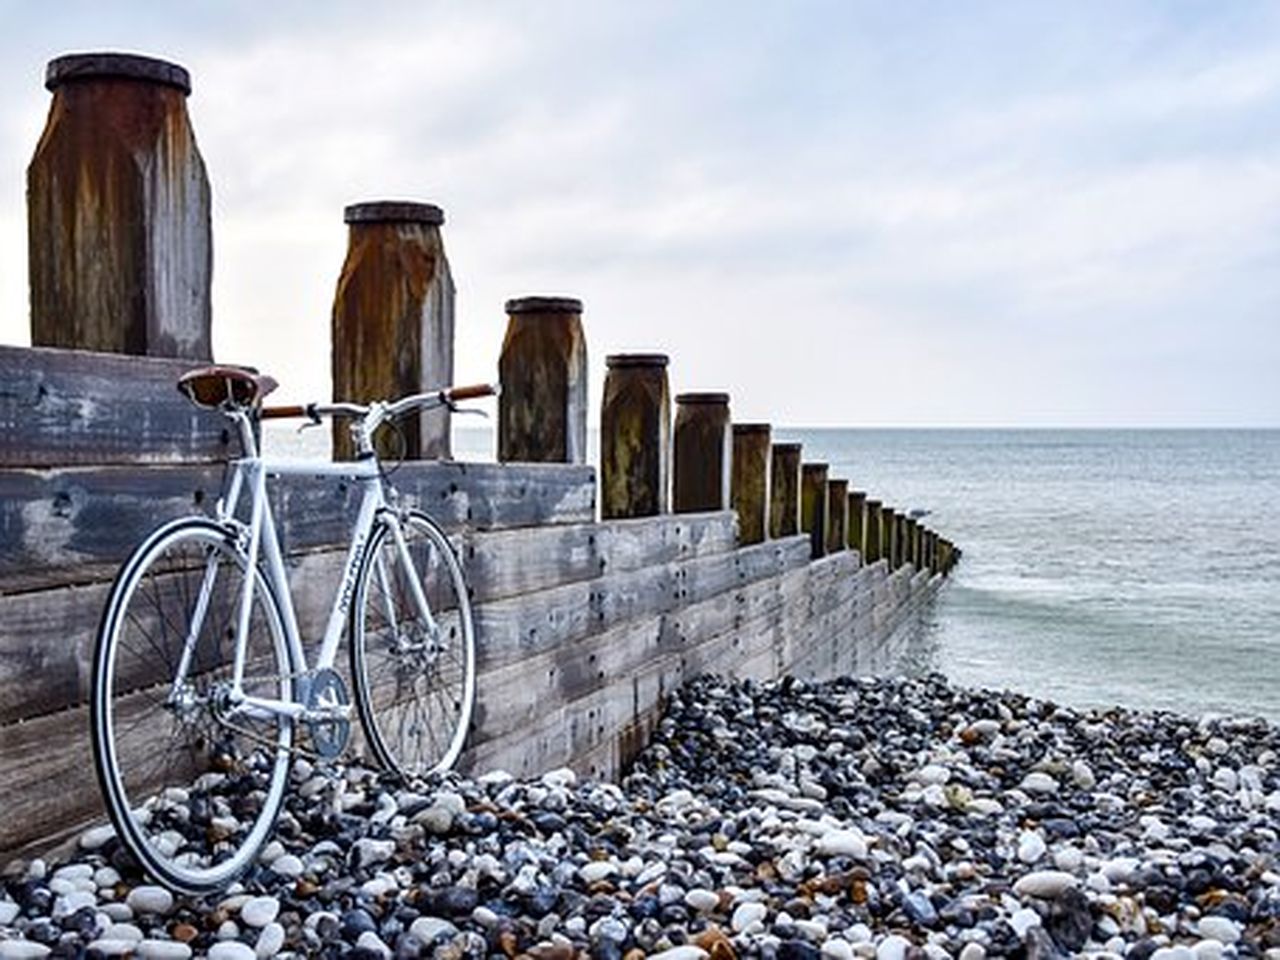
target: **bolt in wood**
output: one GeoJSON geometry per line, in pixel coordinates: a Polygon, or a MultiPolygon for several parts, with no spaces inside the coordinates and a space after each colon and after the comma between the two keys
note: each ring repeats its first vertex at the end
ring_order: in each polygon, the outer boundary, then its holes
{"type": "Polygon", "coordinates": [[[847,498],[848,546],[852,549],[858,551],[865,565],[867,561],[864,545],[865,515],[866,494],[862,491],[850,491],[847,498]]]}
{"type": "MultiPolygon", "coordinates": [[[[453,379],[455,290],[441,235],[444,214],[438,206],[423,203],[384,201],[346,206],[343,217],[349,228],[347,253],[336,288],[331,325],[331,367],[335,400],[361,403],[389,399],[450,385],[453,379]]],[[[376,441],[380,455],[390,459],[448,459],[450,455],[450,412],[443,408],[405,417],[398,426],[385,427],[376,441]]],[[[350,459],[354,452],[348,420],[334,421],[334,453],[338,459],[350,459]]]]}
{"type": "Polygon", "coordinates": [[[683,513],[724,510],[730,506],[733,443],[728,393],[692,392],[677,395],[674,431],[673,466],[673,512],[683,513]]]}
{"type": "Polygon", "coordinates": [[[148,57],[109,53],[60,56],[48,64],[45,85],[53,95],[45,127],[27,172],[29,271],[32,345],[207,361],[212,356],[210,294],[212,255],[209,182],[188,116],[186,100],[191,91],[190,75],[181,66],[148,57]]]}
{"type": "Polygon", "coordinates": [[[606,357],[607,371],[601,415],[601,512],[605,519],[651,516],[669,512],[670,496],[670,393],[667,372],[669,358],[662,354],[619,354],[606,357]]]}
{"type": "Polygon", "coordinates": [[[572,298],[536,296],[507,300],[508,323],[499,362],[499,377],[502,388],[498,404],[498,459],[502,462],[534,462],[585,463],[586,455],[588,388],[587,352],[581,319],[582,302],[572,298]]]}
{"type": "Polygon", "coordinates": [[[810,535],[811,543],[811,556],[816,559],[825,555],[826,549],[827,509],[827,484],[829,465],[824,463],[803,463],[801,485],[801,529],[810,535]]]}
{"type": "Polygon", "coordinates": [[[801,472],[802,445],[797,443],[776,443],[771,446],[769,536],[775,539],[800,534],[801,472]]]}
{"type": "Polygon", "coordinates": [[[771,428],[768,423],[733,424],[733,437],[731,503],[739,518],[739,542],[745,545],[763,542],[768,533],[770,498],[770,476],[771,428]]]}
{"type": "Polygon", "coordinates": [[[848,481],[843,479],[834,479],[827,482],[827,510],[826,553],[833,554],[847,549],[848,526],[847,509],[848,481]]]}

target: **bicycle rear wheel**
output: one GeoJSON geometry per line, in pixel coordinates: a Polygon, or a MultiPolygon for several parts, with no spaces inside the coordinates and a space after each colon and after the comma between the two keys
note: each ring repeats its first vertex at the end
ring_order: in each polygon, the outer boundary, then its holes
{"type": "Polygon", "coordinates": [[[460,565],[444,533],[429,517],[416,511],[401,515],[383,512],[364,552],[356,590],[350,649],[355,700],[371,751],[383,766],[405,777],[421,776],[450,768],[461,754],[469,728],[475,692],[474,630],[469,596],[460,565]],[[428,609],[420,609],[415,583],[419,584],[428,609]]]}
{"type": "Polygon", "coordinates": [[[189,518],[161,527],[139,546],[117,575],[99,629],[95,651],[90,716],[95,768],[112,823],[125,846],[152,877],[178,890],[198,894],[222,888],[249,866],[275,822],[287,784],[294,724],[277,713],[237,711],[230,700],[236,642],[236,621],[245,576],[255,579],[245,650],[243,693],[267,699],[293,700],[290,658],[278,605],[272,591],[223,527],[203,518],[189,518]]]}

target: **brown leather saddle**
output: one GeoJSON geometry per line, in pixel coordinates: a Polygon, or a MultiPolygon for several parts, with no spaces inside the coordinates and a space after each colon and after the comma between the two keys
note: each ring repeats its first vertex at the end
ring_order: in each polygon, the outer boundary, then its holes
{"type": "Polygon", "coordinates": [[[187,372],[180,377],[177,384],[178,390],[199,407],[212,409],[246,409],[254,407],[279,385],[274,378],[239,367],[224,365],[214,365],[187,372]]]}

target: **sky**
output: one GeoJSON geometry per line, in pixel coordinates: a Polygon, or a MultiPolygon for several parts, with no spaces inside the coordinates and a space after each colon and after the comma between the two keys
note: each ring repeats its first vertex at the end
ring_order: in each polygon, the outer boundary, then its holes
{"type": "Polygon", "coordinates": [[[66,52],[122,50],[173,59],[193,74],[188,109],[213,188],[215,357],[274,373],[285,402],[329,397],[329,314],[346,244],[344,204],[395,197],[439,203],[457,295],[456,380],[494,379],[509,296],[555,294],[581,297],[596,407],[609,352],[666,351],[673,390],[728,390],[734,419],[803,426],[1280,426],[1280,5],[1272,3],[795,2],[326,2],[0,3],[0,343],[28,344],[25,172],[49,107],[42,76],[47,60],[66,52]]]}

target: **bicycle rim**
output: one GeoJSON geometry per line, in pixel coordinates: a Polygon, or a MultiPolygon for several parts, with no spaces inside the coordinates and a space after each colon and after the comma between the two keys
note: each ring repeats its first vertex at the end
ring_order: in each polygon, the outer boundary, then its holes
{"type": "MultiPolygon", "coordinates": [[[[91,722],[95,766],[109,814],[120,839],[148,873],[169,886],[194,894],[220,889],[248,867],[273,825],[287,784],[293,723],[277,714],[249,715],[231,708],[228,698],[235,654],[236,613],[248,568],[246,559],[223,528],[205,519],[190,519],[161,528],[137,549],[116,579],[101,623],[95,652],[91,722]],[[185,659],[185,680],[178,678],[185,659]]],[[[289,655],[277,602],[257,571],[245,649],[244,692],[253,697],[292,700],[292,684],[289,655]]]]}
{"type": "Polygon", "coordinates": [[[444,533],[427,516],[413,512],[402,518],[386,512],[374,532],[363,556],[352,621],[351,658],[356,702],[369,745],[378,763],[406,777],[422,776],[451,768],[462,752],[471,719],[475,684],[474,628],[469,597],[459,563],[444,533]],[[395,539],[392,523],[400,530],[431,615],[424,618],[418,608],[412,578],[395,539]]]}

